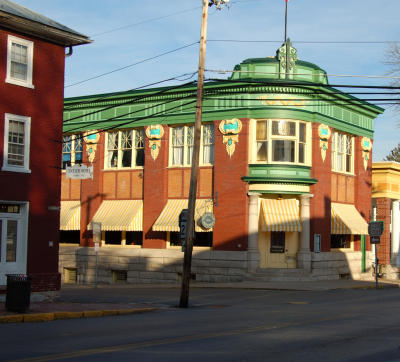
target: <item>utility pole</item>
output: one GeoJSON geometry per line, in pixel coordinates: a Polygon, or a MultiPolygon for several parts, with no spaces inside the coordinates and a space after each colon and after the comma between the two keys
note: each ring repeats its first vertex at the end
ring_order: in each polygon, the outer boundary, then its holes
{"type": "Polygon", "coordinates": [[[194,132],[194,138],[191,173],[188,206],[188,215],[185,247],[180,301],[179,308],[187,308],[189,299],[189,288],[191,273],[191,268],[193,245],[194,232],[195,230],[194,219],[199,162],[202,115],[203,90],[204,82],[204,72],[206,48],[207,29],[208,7],[214,5],[220,10],[221,6],[229,2],[229,0],[202,0],[202,15],[199,58],[196,104],[196,108],[194,132]]]}

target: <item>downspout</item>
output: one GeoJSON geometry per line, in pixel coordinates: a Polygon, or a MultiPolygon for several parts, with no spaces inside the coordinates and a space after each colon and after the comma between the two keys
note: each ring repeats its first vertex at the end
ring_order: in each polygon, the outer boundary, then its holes
{"type": "Polygon", "coordinates": [[[68,53],[65,54],[65,57],[69,57],[73,54],[73,50],[72,46],[69,46],[68,49],[68,53]]]}

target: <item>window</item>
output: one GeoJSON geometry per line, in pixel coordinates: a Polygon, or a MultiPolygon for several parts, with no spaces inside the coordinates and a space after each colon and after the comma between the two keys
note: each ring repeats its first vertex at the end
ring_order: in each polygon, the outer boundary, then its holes
{"type": "Polygon", "coordinates": [[[124,130],[122,131],[110,132],[106,134],[106,151],[105,160],[106,164],[105,168],[111,169],[114,168],[123,168],[144,167],[144,155],[145,135],[144,130],[124,130]]]}
{"type": "Polygon", "coordinates": [[[354,159],[353,155],[354,143],[354,137],[346,134],[337,132],[333,132],[332,137],[332,154],[332,170],[334,171],[346,173],[354,173],[354,159]]]}
{"type": "Polygon", "coordinates": [[[23,39],[19,38],[9,35],[8,38],[7,63],[7,71],[6,82],[22,86],[33,88],[32,79],[33,57],[33,42],[23,39]]]}
{"type": "MultiPolygon", "coordinates": [[[[183,126],[171,128],[171,141],[170,166],[190,166],[192,162],[194,135],[194,126],[183,126]]],[[[200,151],[200,163],[203,165],[214,164],[214,154],[215,132],[213,124],[202,125],[200,151]]]]}
{"type": "Polygon", "coordinates": [[[307,164],[307,126],[304,122],[284,120],[257,120],[255,130],[256,150],[253,159],[260,163],[294,163],[307,164]]]}
{"type": "Polygon", "coordinates": [[[7,171],[24,172],[30,172],[29,167],[29,155],[30,133],[30,117],[19,116],[10,114],[5,114],[4,148],[3,170],[7,171]]]}
{"type": "Polygon", "coordinates": [[[77,164],[81,164],[83,160],[83,143],[81,135],[66,135],[63,136],[62,159],[62,168],[66,170],[66,166],[69,166],[77,164]]]}
{"type": "Polygon", "coordinates": [[[332,234],[331,237],[331,249],[336,248],[350,248],[351,244],[351,235],[347,234],[332,234]]]}

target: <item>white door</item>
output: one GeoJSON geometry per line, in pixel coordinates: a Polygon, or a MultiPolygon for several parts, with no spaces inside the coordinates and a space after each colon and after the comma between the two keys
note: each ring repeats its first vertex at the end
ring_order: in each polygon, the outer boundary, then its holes
{"type": "Polygon", "coordinates": [[[27,223],[26,210],[27,206],[24,204],[10,204],[0,203],[0,285],[6,285],[6,274],[26,274],[27,246],[27,231],[26,233],[27,223]]]}

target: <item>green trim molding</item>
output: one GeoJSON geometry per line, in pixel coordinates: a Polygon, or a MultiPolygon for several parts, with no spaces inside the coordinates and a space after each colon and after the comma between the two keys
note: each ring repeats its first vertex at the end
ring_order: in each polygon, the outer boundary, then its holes
{"type": "Polygon", "coordinates": [[[317,179],[311,177],[311,167],[298,165],[266,164],[249,164],[249,176],[242,177],[242,180],[250,184],[270,184],[303,185],[311,185],[317,183],[317,179]]]}

